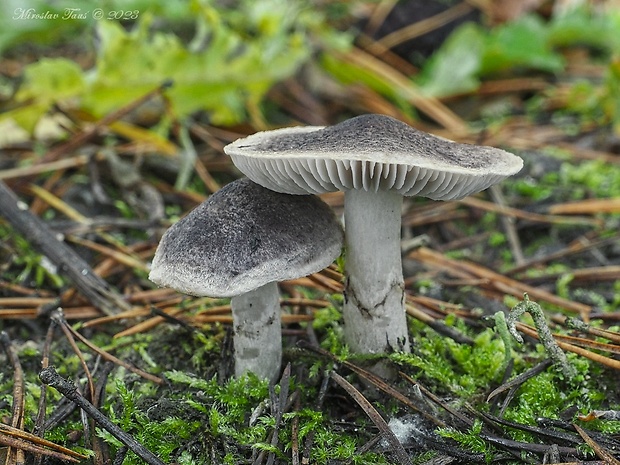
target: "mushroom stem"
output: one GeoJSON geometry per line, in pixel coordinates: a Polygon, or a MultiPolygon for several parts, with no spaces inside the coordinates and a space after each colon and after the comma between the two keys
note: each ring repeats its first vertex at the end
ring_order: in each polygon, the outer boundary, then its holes
{"type": "Polygon", "coordinates": [[[409,342],[404,303],[404,287],[400,243],[402,195],[388,191],[369,192],[361,189],[352,189],[345,192],[345,234],[346,254],[345,271],[346,275],[345,300],[343,311],[345,340],[354,353],[383,353],[396,350],[409,351],[409,342]]]}
{"type": "Polygon", "coordinates": [[[231,302],[234,334],[233,338],[235,355],[235,376],[239,377],[247,372],[253,372],[260,378],[275,381],[279,374],[282,355],[281,316],[278,287],[276,281],[264,285],[254,290],[232,298],[231,302]]]}

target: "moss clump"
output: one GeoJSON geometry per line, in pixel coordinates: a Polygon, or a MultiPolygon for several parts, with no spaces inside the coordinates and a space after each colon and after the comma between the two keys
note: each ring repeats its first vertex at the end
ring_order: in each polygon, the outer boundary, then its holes
{"type": "MultiPolygon", "coordinates": [[[[504,346],[501,340],[496,337],[492,329],[486,329],[474,336],[472,345],[457,342],[440,335],[430,328],[423,328],[417,335],[412,354],[396,353],[389,356],[391,360],[404,366],[416,368],[418,372],[415,376],[433,385],[437,385],[438,390],[447,390],[465,400],[470,400],[475,395],[485,391],[501,379],[504,356],[504,346]]],[[[457,328],[465,332],[470,332],[459,319],[455,323],[457,328]]]]}

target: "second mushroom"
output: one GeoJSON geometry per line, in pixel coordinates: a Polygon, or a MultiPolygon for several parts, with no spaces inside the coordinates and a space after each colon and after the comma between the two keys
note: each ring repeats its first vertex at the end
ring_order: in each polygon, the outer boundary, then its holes
{"type": "Polygon", "coordinates": [[[331,209],[316,196],[304,197],[281,194],[260,186],[245,178],[228,184],[167,230],[161,240],[154,257],[149,278],[158,285],[172,288],[193,296],[231,297],[234,332],[233,336],[236,376],[251,371],[260,377],[275,381],[280,370],[282,351],[280,304],[277,282],[302,277],[321,270],[332,263],[342,250],[343,234],[340,224],[331,209]]]}

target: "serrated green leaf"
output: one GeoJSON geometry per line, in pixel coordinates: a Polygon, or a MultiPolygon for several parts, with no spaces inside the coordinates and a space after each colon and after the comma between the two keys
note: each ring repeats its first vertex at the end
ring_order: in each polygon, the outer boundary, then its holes
{"type": "Polygon", "coordinates": [[[166,91],[172,115],[181,118],[198,111],[207,112],[215,124],[233,124],[245,120],[248,107],[256,107],[273,84],[292,75],[310,55],[311,48],[304,22],[303,1],[269,0],[259,5],[249,0],[241,0],[235,8],[222,9],[207,2],[193,2],[191,7],[195,12],[198,33],[194,41],[186,45],[173,33],[152,30],[153,17],[147,13],[141,14],[131,31],[127,31],[114,21],[100,21],[97,26],[100,43],[94,68],[83,74],[76,65],[70,62],[76,69],[63,70],[57,67],[68,65],[63,62],[47,69],[41,70],[45,63],[27,66],[27,73],[33,74],[33,81],[22,86],[17,97],[22,100],[35,99],[39,107],[21,110],[11,117],[31,129],[40,115],[49,109],[42,102],[50,105],[68,96],[78,96],[77,107],[99,118],[133,101],[171,79],[175,84],[166,91]]]}
{"type": "Polygon", "coordinates": [[[37,123],[54,103],[63,103],[80,95],[85,90],[85,83],[81,68],[75,62],[62,58],[47,58],[28,66],[24,73],[24,82],[15,96],[15,102],[20,106],[2,114],[0,118],[4,120],[11,119],[32,134],[37,123]]]}
{"type": "Polygon", "coordinates": [[[293,73],[310,52],[298,34],[288,34],[276,37],[270,27],[268,37],[260,36],[252,40],[245,39],[226,24],[216,9],[204,7],[201,16],[208,39],[208,44],[202,51],[192,52],[182,44],[175,35],[160,32],[149,34],[149,17],[141,18],[137,28],[131,32],[125,32],[118,24],[108,22],[100,24],[101,50],[93,76],[90,92],[84,97],[84,106],[96,115],[102,115],[147,92],[168,79],[172,79],[175,85],[166,93],[170,99],[173,111],[181,117],[199,110],[210,111],[213,122],[229,124],[243,120],[246,101],[259,101],[273,83],[293,73]]]}
{"type": "Polygon", "coordinates": [[[62,58],[47,58],[30,65],[26,69],[24,73],[24,83],[17,93],[15,98],[17,102],[25,102],[30,100],[34,100],[38,103],[49,103],[62,101],[80,94],[84,90],[85,86],[81,68],[74,62],[70,60],[62,58]]]}

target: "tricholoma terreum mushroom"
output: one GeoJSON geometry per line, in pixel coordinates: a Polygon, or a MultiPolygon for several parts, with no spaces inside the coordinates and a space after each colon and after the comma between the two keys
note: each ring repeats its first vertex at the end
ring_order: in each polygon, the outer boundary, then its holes
{"type": "Polygon", "coordinates": [[[167,230],[161,240],[154,257],[149,279],[160,286],[169,287],[193,296],[231,297],[234,330],[235,372],[237,376],[249,371],[273,381],[279,373],[282,353],[279,295],[277,282],[306,276],[327,267],[340,254],[343,243],[343,234],[340,224],[331,209],[317,197],[292,196],[271,191],[245,178],[228,184],[167,230]]]}
{"type": "Polygon", "coordinates": [[[360,353],[378,353],[393,350],[409,350],[408,336],[404,306],[404,291],[400,243],[402,197],[418,195],[438,200],[458,199],[485,189],[520,170],[522,166],[521,158],[496,148],[458,143],[430,135],[388,116],[371,114],[356,117],[330,127],[296,127],[260,132],[229,144],[224,150],[243,173],[255,182],[275,191],[291,194],[315,194],[340,190],[345,192],[345,220],[346,276],[345,302],[343,310],[345,338],[352,351],[360,353]]]}

